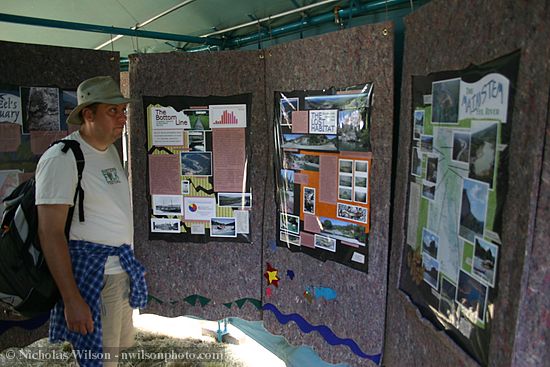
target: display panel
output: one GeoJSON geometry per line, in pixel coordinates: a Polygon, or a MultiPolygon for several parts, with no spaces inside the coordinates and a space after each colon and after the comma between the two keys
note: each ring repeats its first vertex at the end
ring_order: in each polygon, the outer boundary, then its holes
{"type": "Polygon", "coordinates": [[[195,97],[181,96],[159,97],[143,97],[148,136],[148,168],[150,203],[150,221],[149,238],[176,241],[206,242],[213,241],[231,241],[248,242],[250,237],[250,215],[252,208],[252,193],[249,180],[250,155],[247,143],[250,111],[250,94],[225,97],[195,97]]]}
{"type": "Polygon", "coordinates": [[[303,252],[324,261],[329,260],[336,261],[361,271],[368,272],[368,238],[371,213],[369,183],[373,157],[371,150],[369,125],[372,91],[372,84],[368,84],[342,89],[332,89],[320,91],[275,92],[275,171],[278,218],[278,245],[294,251],[303,252]]]}
{"type": "Polygon", "coordinates": [[[498,311],[495,307],[498,291],[499,258],[504,244],[501,237],[503,227],[502,210],[507,191],[509,167],[509,145],[511,140],[512,120],[511,116],[519,56],[514,54],[486,64],[459,71],[433,73],[428,76],[415,76],[412,81],[413,103],[411,114],[412,127],[406,241],[403,255],[400,288],[408,294],[424,315],[437,327],[445,330],[470,354],[483,365],[487,365],[491,330],[491,323],[498,311]]]}

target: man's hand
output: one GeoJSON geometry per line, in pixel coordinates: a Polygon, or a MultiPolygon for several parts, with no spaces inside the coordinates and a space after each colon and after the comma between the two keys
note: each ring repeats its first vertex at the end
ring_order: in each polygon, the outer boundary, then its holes
{"type": "Polygon", "coordinates": [[[85,335],[93,333],[94,327],[91,313],[90,309],[88,305],[81,296],[64,302],[65,306],[65,317],[69,331],[76,332],[85,335]]]}
{"type": "Polygon", "coordinates": [[[65,235],[65,227],[69,206],[67,205],[38,205],[38,232],[42,249],[51,274],[54,279],[63,299],[65,306],[65,317],[67,324],[69,330],[75,332],[86,335],[93,332],[94,328],[93,322],[89,305],[84,301],[76,284],[73,273],[67,242],[65,235]]]}

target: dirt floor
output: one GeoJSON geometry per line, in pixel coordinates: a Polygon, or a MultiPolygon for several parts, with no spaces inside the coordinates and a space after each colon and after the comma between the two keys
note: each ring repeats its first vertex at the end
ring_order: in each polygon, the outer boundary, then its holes
{"type": "MultiPolygon", "coordinates": [[[[135,346],[119,353],[119,366],[130,367],[155,367],[159,366],[178,367],[250,367],[254,366],[271,367],[285,367],[284,363],[270,352],[234,328],[228,327],[229,334],[225,338],[226,342],[218,343],[216,337],[217,323],[180,317],[171,319],[163,318],[153,315],[141,315],[134,320],[137,330],[135,346]]],[[[75,356],[69,343],[53,344],[49,343],[47,339],[41,339],[24,348],[8,348],[0,353],[0,366],[13,367],[36,367],[77,366],[75,356]]]]}

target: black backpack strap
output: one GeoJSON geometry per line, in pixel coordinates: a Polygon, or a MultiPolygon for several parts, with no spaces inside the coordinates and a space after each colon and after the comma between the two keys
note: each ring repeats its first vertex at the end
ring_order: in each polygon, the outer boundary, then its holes
{"type": "Polygon", "coordinates": [[[79,200],[79,221],[84,223],[84,208],[83,204],[84,198],[84,192],[81,186],[81,181],[85,163],[83,153],[80,147],[80,143],[75,140],[63,139],[65,140],[59,140],[52,143],[51,146],[55,144],[61,143],[65,144],[61,151],[65,153],[70,149],[73,153],[75,157],[77,169],[77,177],[78,175],[77,185],[73,202],[73,206],[69,210],[68,219],[66,227],[66,233],[68,233],[74,212],[77,196],[79,200]]]}

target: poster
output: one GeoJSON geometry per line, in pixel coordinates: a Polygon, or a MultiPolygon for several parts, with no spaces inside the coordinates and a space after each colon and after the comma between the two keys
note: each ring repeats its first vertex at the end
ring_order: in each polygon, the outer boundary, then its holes
{"type": "Polygon", "coordinates": [[[0,89],[0,214],[3,209],[2,199],[9,195],[16,186],[32,177],[36,168],[37,163],[44,151],[49,147],[52,142],[63,138],[68,134],[65,114],[68,108],[72,109],[77,101],[74,92],[64,91],[55,87],[24,86],[1,84],[0,89]]]}
{"type": "Polygon", "coordinates": [[[500,248],[505,245],[501,242],[502,220],[502,209],[508,183],[508,148],[511,138],[511,111],[519,60],[519,54],[513,54],[480,66],[458,71],[439,72],[425,76],[415,76],[412,81],[413,96],[411,149],[407,217],[407,238],[403,256],[400,287],[437,328],[446,330],[480,365],[486,365],[491,335],[491,322],[499,310],[494,307],[498,294],[498,273],[500,248]]]}
{"type": "Polygon", "coordinates": [[[143,101],[148,135],[148,177],[150,200],[150,221],[149,238],[180,242],[202,242],[217,241],[250,242],[250,213],[252,209],[252,193],[249,179],[250,153],[248,145],[248,120],[251,98],[250,94],[225,97],[199,97],[183,96],[161,97],[143,97],[143,101]]]}
{"type": "Polygon", "coordinates": [[[372,84],[339,90],[275,92],[275,138],[276,154],[275,165],[277,181],[276,189],[278,220],[278,245],[294,252],[303,252],[322,261],[335,261],[363,272],[368,271],[368,237],[370,226],[370,175],[373,159],[370,144],[369,124],[372,84]]]}

